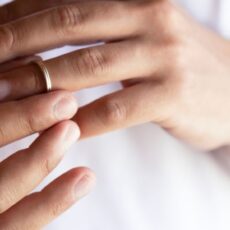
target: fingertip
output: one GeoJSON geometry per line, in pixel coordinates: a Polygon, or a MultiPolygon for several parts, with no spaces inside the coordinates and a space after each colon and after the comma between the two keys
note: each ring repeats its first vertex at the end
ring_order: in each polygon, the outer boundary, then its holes
{"type": "Polygon", "coordinates": [[[95,174],[91,169],[83,167],[79,167],[81,168],[73,169],[72,171],[73,175],[75,175],[74,185],[73,186],[73,190],[75,198],[75,202],[82,198],[88,194],[92,191],[96,184],[96,178],[95,174]]]}
{"type": "MultiPolygon", "coordinates": [[[[76,98],[74,94],[71,92],[64,90],[55,90],[48,92],[47,93],[42,95],[47,98],[48,101],[48,99],[53,100],[57,102],[64,98],[69,98],[71,101],[71,99],[75,102],[76,106],[77,107],[78,107],[78,103],[76,98]]],[[[38,94],[37,96],[39,96],[38,94]]]]}
{"type": "Polygon", "coordinates": [[[61,122],[60,126],[62,126],[65,130],[65,139],[73,143],[75,143],[80,137],[80,129],[78,125],[74,122],[70,120],[66,120],[66,121],[61,122]]]}
{"type": "Polygon", "coordinates": [[[58,120],[70,119],[71,118],[76,114],[78,107],[77,102],[75,98],[72,94],[69,94],[65,95],[60,98],[55,103],[53,111],[56,118],[58,120]]]}
{"type": "MultiPolygon", "coordinates": [[[[54,192],[58,190],[60,192],[58,192],[61,197],[65,197],[64,202],[66,202],[66,206],[70,207],[83,197],[90,193],[95,186],[96,182],[96,177],[94,172],[88,168],[84,167],[80,167],[78,168],[74,168],[70,170],[57,179],[52,183],[45,188],[44,191],[47,191],[49,194],[54,192]]],[[[62,200],[59,201],[62,202],[62,200]]]]}
{"type": "Polygon", "coordinates": [[[58,155],[63,156],[66,151],[74,144],[76,143],[80,136],[80,130],[77,124],[74,122],[70,120],[66,120],[61,122],[57,124],[45,131],[41,133],[39,137],[31,146],[34,150],[35,149],[39,148],[40,150],[44,149],[45,153],[43,154],[47,156],[47,152],[49,152],[48,155],[51,156],[53,155],[57,157],[58,155]]]}
{"type": "Polygon", "coordinates": [[[77,167],[79,168],[75,168],[70,171],[71,174],[73,174],[73,176],[80,178],[84,177],[85,176],[86,176],[91,180],[96,182],[96,177],[95,172],[91,169],[87,167],[77,167]]]}
{"type": "Polygon", "coordinates": [[[52,128],[55,130],[51,131],[55,134],[53,135],[60,135],[62,140],[65,142],[71,144],[69,145],[73,144],[79,139],[80,135],[80,130],[77,124],[74,122],[70,120],[65,120],[67,121],[63,121],[57,124],[56,127],[52,128]]]}

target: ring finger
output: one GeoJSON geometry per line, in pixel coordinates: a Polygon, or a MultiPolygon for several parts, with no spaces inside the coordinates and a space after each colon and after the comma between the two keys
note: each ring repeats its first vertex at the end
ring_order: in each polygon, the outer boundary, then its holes
{"type": "MultiPolygon", "coordinates": [[[[46,61],[44,63],[50,74],[53,90],[65,89],[74,91],[89,87],[135,78],[142,78],[152,76],[156,71],[160,72],[162,64],[162,53],[159,48],[149,51],[149,47],[137,39],[132,40],[117,42],[91,48],[87,48],[46,61]]],[[[6,84],[11,86],[4,98],[0,96],[0,100],[11,100],[21,98],[44,91],[45,86],[44,85],[42,71],[34,64],[5,73],[1,74],[0,87],[1,89],[1,84],[6,84]],[[31,84],[30,82],[36,81],[36,79],[40,79],[39,84],[31,84]],[[18,84],[20,78],[20,88],[18,84]]]]}

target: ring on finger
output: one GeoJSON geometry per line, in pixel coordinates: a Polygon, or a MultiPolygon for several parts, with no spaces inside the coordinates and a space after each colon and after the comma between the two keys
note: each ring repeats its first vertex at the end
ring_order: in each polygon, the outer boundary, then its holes
{"type": "Polygon", "coordinates": [[[45,81],[46,87],[46,91],[49,92],[52,90],[52,83],[48,68],[46,66],[43,61],[39,60],[36,60],[32,62],[37,65],[42,73],[45,81]]]}

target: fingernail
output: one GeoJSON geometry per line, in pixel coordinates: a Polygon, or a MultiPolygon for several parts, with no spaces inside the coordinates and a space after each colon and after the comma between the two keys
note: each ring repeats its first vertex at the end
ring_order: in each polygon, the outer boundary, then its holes
{"type": "Polygon", "coordinates": [[[80,135],[80,131],[77,125],[72,124],[71,126],[70,124],[65,134],[64,139],[67,146],[69,146],[73,144],[79,139],[80,135]]]}
{"type": "Polygon", "coordinates": [[[68,119],[72,118],[75,114],[77,110],[77,103],[75,98],[73,97],[75,96],[68,96],[63,98],[55,105],[54,110],[55,115],[58,120],[68,119]]]}
{"type": "Polygon", "coordinates": [[[4,80],[0,80],[0,101],[5,99],[6,97],[10,95],[11,87],[8,81],[4,80]]]}
{"type": "Polygon", "coordinates": [[[85,196],[91,191],[95,184],[95,178],[93,176],[86,174],[88,175],[85,175],[79,180],[75,186],[75,196],[76,200],[78,200],[84,197],[85,196]]]}

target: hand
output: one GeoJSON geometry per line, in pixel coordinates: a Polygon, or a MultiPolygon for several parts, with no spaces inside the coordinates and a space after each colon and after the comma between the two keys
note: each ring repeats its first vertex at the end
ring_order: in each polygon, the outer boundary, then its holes
{"type": "MultiPolygon", "coordinates": [[[[66,121],[74,116],[77,110],[77,104],[72,94],[64,91],[57,91],[52,93],[30,97],[22,100],[13,101],[0,103],[0,147],[33,133],[40,132],[41,134],[29,148],[19,151],[0,163],[0,228],[5,230],[40,229],[53,220],[89,192],[95,181],[95,176],[88,168],[76,168],[71,170],[60,177],[46,187],[42,191],[30,194],[38,185],[57,165],[63,157],[67,149],[76,141],[80,134],[78,126],[73,121],[66,121]]],[[[5,72],[11,69],[16,69],[38,59],[38,57],[33,56],[29,57],[16,59],[8,63],[4,63],[0,68],[0,72],[5,72]]],[[[9,88],[3,86],[0,91],[0,96],[3,97],[9,88]]]]}
{"type": "MultiPolygon", "coordinates": [[[[108,95],[81,108],[75,118],[80,126],[83,137],[88,137],[117,129],[131,126],[150,121],[157,123],[173,135],[200,148],[207,149],[216,148],[230,143],[230,106],[228,102],[230,95],[229,87],[230,83],[230,47],[229,42],[219,37],[211,31],[200,26],[187,16],[178,8],[168,1],[162,0],[146,1],[89,1],[61,6],[12,22],[1,27],[1,43],[2,51],[0,57],[2,61],[19,55],[28,55],[43,50],[65,44],[71,44],[100,41],[104,41],[106,45],[88,48],[50,60],[45,63],[50,72],[55,89],[79,90],[88,87],[119,81],[123,82],[124,87],[121,91],[108,95]],[[42,30],[43,40],[39,39],[42,30]],[[23,47],[19,44],[28,44],[23,47]]],[[[41,91],[41,86],[34,84],[34,88],[28,87],[28,80],[36,79],[40,71],[30,65],[1,75],[1,79],[13,89],[18,88],[15,76],[20,77],[21,89],[27,89],[23,92],[18,90],[16,95],[9,90],[5,100],[33,94],[41,91]],[[24,74],[30,70],[31,75],[24,74]]]]}
{"type": "Polygon", "coordinates": [[[95,180],[94,174],[89,169],[83,168],[79,168],[73,169],[63,175],[50,184],[40,192],[29,194],[56,166],[63,157],[64,153],[76,140],[79,135],[79,130],[75,123],[68,120],[58,124],[52,128],[44,132],[29,148],[16,153],[4,161],[0,163],[0,229],[9,230],[40,229],[49,223],[89,192],[95,180]]]}
{"type": "MultiPolygon", "coordinates": [[[[22,100],[8,102],[0,104],[0,147],[13,141],[33,133],[43,131],[34,143],[27,149],[18,152],[7,159],[0,163],[0,229],[6,230],[39,229],[50,222],[63,212],[88,192],[96,179],[90,170],[85,168],[77,168],[71,170],[57,179],[40,192],[29,194],[57,165],[61,160],[66,150],[76,141],[80,134],[78,126],[73,121],[62,121],[70,118],[76,113],[77,105],[74,97],[69,92],[55,92],[47,94],[35,96],[22,100]],[[51,125],[52,128],[48,129],[51,125]],[[42,130],[49,129],[46,131],[42,130]]],[[[26,64],[29,60],[33,60],[37,57],[32,57],[15,61],[3,68],[9,68],[26,64]]]]}

